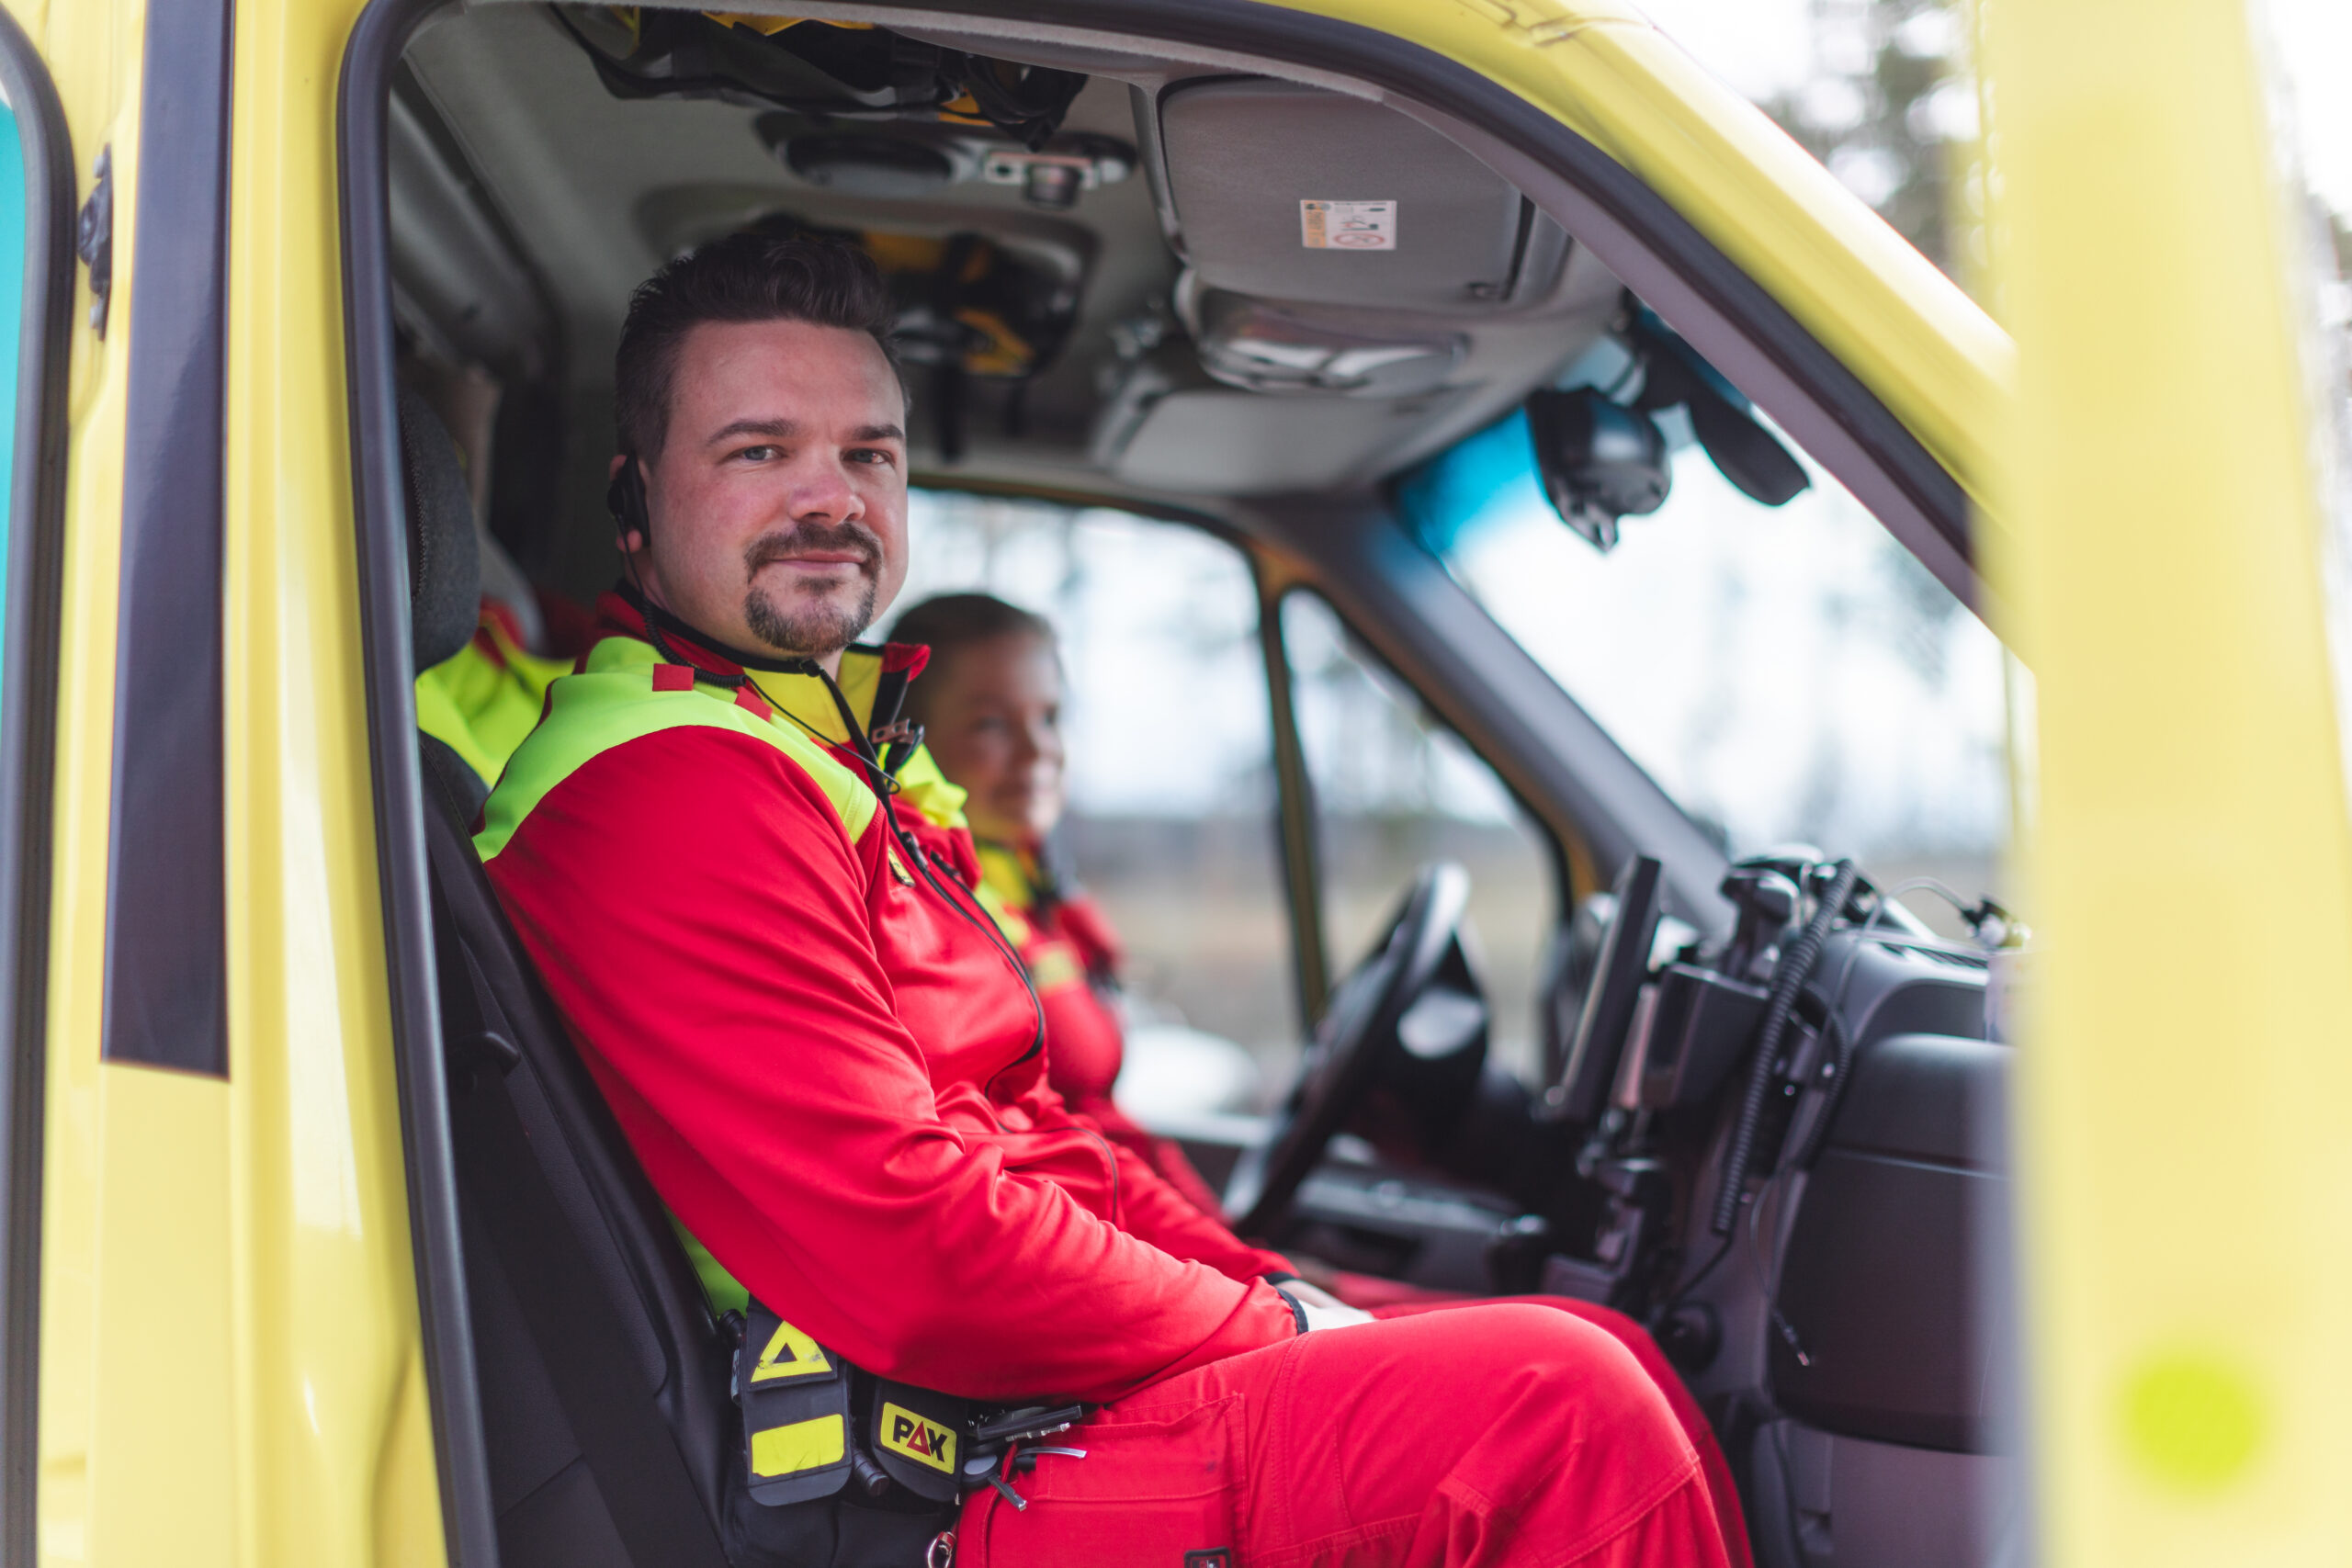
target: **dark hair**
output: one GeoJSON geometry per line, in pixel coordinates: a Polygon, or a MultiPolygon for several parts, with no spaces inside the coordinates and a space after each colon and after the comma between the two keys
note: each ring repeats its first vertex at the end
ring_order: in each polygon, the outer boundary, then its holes
{"type": "Polygon", "coordinates": [[[865,332],[873,337],[898,376],[899,359],[891,335],[895,314],[888,290],[872,259],[852,244],[835,240],[746,232],[714,240],[662,266],[633,291],[616,352],[615,376],[616,435],[623,453],[651,458],[665,440],[678,350],[689,330],[704,322],[795,321],[865,332]]]}
{"type": "MultiPolygon", "coordinates": [[[[1037,637],[1057,652],[1057,637],[1051,624],[1044,617],[986,593],[962,592],[932,596],[902,612],[890,631],[891,642],[928,645],[932,653],[931,669],[941,669],[959,651],[970,646],[1018,634],[1037,637]]],[[[907,716],[921,720],[926,716],[925,683],[919,679],[908,692],[907,716]]],[[[936,693],[939,684],[935,680],[929,689],[936,693]]]]}

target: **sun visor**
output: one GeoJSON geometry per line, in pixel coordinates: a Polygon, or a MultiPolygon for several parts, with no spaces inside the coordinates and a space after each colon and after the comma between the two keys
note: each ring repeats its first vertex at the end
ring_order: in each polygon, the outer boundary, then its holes
{"type": "Polygon", "coordinates": [[[1251,78],[1218,78],[1176,85],[1159,100],[1160,175],[1182,254],[1208,287],[1261,299],[1444,315],[1497,315],[1549,294],[1566,259],[1567,238],[1505,181],[1446,137],[1385,106],[1295,84],[1251,78]]]}

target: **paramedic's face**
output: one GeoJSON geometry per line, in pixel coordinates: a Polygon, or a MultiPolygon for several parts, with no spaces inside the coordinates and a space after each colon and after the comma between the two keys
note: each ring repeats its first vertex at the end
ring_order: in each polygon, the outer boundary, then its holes
{"type": "Polygon", "coordinates": [[[1027,633],[1015,633],[959,648],[948,660],[923,672],[925,743],[943,773],[969,793],[965,811],[977,837],[1019,845],[1040,841],[1059,818],[1064,804],[1064,750],[1060,729],[1061,674],[1054,649],[1044,639],[1027,633]]]}
{"type": "Polygon", "coordinates": [[[634,561],[650,596],[695,627],[744,649],[817,658],[831,666],[897,595],[906,576],[905,398],[878,344],[865,333],[798,321],[704,322],[691,329],[678,348],[665,441],[649,468],[648,499],[653,536],[650,551],[635,533],[634,561]]]}

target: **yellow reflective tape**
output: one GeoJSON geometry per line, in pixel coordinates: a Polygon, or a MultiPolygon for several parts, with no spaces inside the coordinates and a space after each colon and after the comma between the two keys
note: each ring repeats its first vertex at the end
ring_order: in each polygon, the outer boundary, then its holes
{"type": "Polygon", "coordinates": [[[845,1432],[842,1415],[834,1414],[753,1432],[751,1440],[751,1467],[755,1477],[769,1478],[820,1469],[842,1461],[845,1453],[845,1432]]]}
{"type": "MultiPolygon", "coordinates": [[[[869,784],[833,757],[829,749],[780,720],[758,719],[717,687],[662,694],[650,690],[648,676],[660,657],[649,644],[626,637],[607,637],[590,650],[583,673],[563,676],[548,688],[548,714],[508,760],[474,844],[485,863],[499,854],[532,810],[558,784],[602,752],[659,731],[693,726],[736,730],[784,753],[821,788],[853,844],[861,839],[880,809],[869,784]]],[[[773,682],[798,682],[821,697],[822,688],[813,677],[775,677],[773,682]]]]}
{"type": "Polygon", "coordinates": [[[953,1431],[938,1427],[898,1404],[887,1401],[882,1404],[879,1439],[883,1447],[943,1472],[955,1474],[956,1437],[953,1431]]]}
{"type": "Polygon", "coordinates": [[[786,1323],[780,1323],[775,1332],[772,1335],[756,1363],[751,1380],[753,1385],[797,1377],[826,1373],[833,1369],[814,1339],[786,1323]]]}

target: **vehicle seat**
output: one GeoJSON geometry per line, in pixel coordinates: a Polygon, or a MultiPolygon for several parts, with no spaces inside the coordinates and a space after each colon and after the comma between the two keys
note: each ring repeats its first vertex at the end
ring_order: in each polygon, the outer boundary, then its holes
{"type": "MultiPolygon", "coordinates": [[[[422,397],[408,388],[400,389],[398,406],[407,537],[413,665],[419,674],[458,655],[472,638],[478,621],[481,575],[477,536],[471,522],[471,502],[456,444],[422,397]]],[[[446,741],[419,732],[429,818],[438,790],[457,802],[461,823],[472,823],[490,788],[446,741]]]]}
{"type": "MultiPolygon", "coordinates": [[[[448,745],[421,733],[426,847],[468,1293],[492,1498],[503,1568],[645,1568],[673,1563],[718,1568],[722,1496],[733,1427],[728,1347],[665,1213],[618,1130],[497,902],[470,841],[485,787],[448,745]]],[[[423,400],[404,389],[400,401],[414,652],[419,671],[453,654],[473,632],[479,589],[470,503],[453,442],[423,400]]]]}

